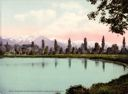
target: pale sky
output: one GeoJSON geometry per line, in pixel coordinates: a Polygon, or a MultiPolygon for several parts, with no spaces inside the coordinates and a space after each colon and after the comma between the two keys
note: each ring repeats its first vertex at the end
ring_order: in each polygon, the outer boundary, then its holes
{"type": "MultiPolygon", "coordinates": [[[[87,15],[91,10],[95,10],[95,7],[85,0],[2,0],[0,1],[1,7],[1,31],[2,37],[10,37],[15,39],[32,37],[34,38],[40,36],[44,36],[50,39],[56,39],[62,41],[68,40],[69,36],[73,41],[82,41],[85,36],[89,41],[100,42],[104,34],[106,41],[107,42],[111,44],[114,43],[121,44],[122,42],[122,38],[123,36],[119,35],[109,32],[108,33],[109,29],[110,28],[105,25],[101,24],[97,21],[88,20],[87,15]]],[[[124,36],[128,42],[128,33],[127,32],[124,36]]]]}

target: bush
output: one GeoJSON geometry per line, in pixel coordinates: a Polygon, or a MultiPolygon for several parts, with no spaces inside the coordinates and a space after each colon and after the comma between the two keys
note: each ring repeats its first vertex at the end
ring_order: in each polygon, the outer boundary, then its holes
{"type": "Polygon", "coordinates": [[[97,90],[96,94],[113,94],[111,90],[106,87],[100,87],[98,91],[97,90]]]}
{"type": "Polygon", "coordinates": [[[66,94],[89,94],[89,90],[80,85],[75,85],[77,86],[72,86],[68,89],[66,90],[66,94]]]}

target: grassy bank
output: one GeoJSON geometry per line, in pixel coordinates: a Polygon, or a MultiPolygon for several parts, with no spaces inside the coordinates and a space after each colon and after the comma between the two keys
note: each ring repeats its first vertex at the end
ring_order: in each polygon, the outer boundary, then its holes
{"type": "Polygon", "coordinates": [[[94,84],[90,89],[90,94],[128,94],[128,74],[126,75],[119,77],[121,78],[115,79],[113,80],[108,83],[102,84],[104,83],[94,84]]]}
{"type": "MultiPolygon", "coordinates": [[[[89,89],[80,85],[73,86],[66,90],[66,94],[128,94],[128,74],[124,75],[117,79],[115,79],[107,83],[101,83],[93,84],[89,89]]],[[[128,55],[112,55],[108,54],[110,55],[104,54],[92,54],[88,55],[83,55],[80,57],[84,57],[92,59],[102,59],[106,60],[117,61],[121,63],[124,63],[128,65],[128,55]]]]}
{"type": "Polygon", "coordinates": [[[89,89],[84,87],[80,85],[73,86],[66,90],[66,94],[128,94],[128,74],[126,75],[124,75],[117,79],[115,79],[107,83],[100,83],[92,85],[90,89],[89,87],[89,89]]]}
{"type": "Polygon", "coordinates": [[[6,55],[0,56],[1,58],[4,57],[8,57],[15,58],[13,57],[18,57],[22,58],[20,57],[27,58],[39,58],[43,57],[48,58],[82,58],[97,59],[103,59],[107,60],[116,61],[122,62],[128,64],[128,55],[124,55],[116,54],[117,55],[111,54],[57,54],[55,55],[6,55]]]}

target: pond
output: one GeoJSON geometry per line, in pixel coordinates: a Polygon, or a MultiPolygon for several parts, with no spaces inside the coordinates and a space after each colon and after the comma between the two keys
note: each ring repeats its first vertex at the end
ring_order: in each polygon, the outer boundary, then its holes
{"type": "Polygon", "coordinates": [[[72,85],[78,85],[80,84],[84,86],[89,88],[92,84],[102,82],[108,82],[125,74],[128,73],[128,67],[124,65],[122,65],[108,61],[102,60],[93,60],[81,58],[1,58],[0,61],[0,94],[56,94],[56,92],[61,92],[59,93],[64,94],[65,90],[71,86],[72,85]]]}

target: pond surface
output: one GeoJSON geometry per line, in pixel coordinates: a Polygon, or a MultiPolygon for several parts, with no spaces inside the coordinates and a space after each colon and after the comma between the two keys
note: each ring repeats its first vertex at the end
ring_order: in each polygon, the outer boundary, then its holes
{"type": "Polygon", "coordinates": [[[126,66],[113,63],[109,61],[105,61],[91,60],[82,58],[76,59],[66,58],[60,59],[62,58],[57,59],[59,58],[4,58],[0,59],[0,94],[54,94],[57,92],[61,92],[61,94],[64,94],[65,90],[71,86],[71,85],[75,85],[82,84],[83,86],[90,87],[92,84],[102,82],[107,82],[119,77],[124,74],[128,73],[128,69],[126,66]]]}

